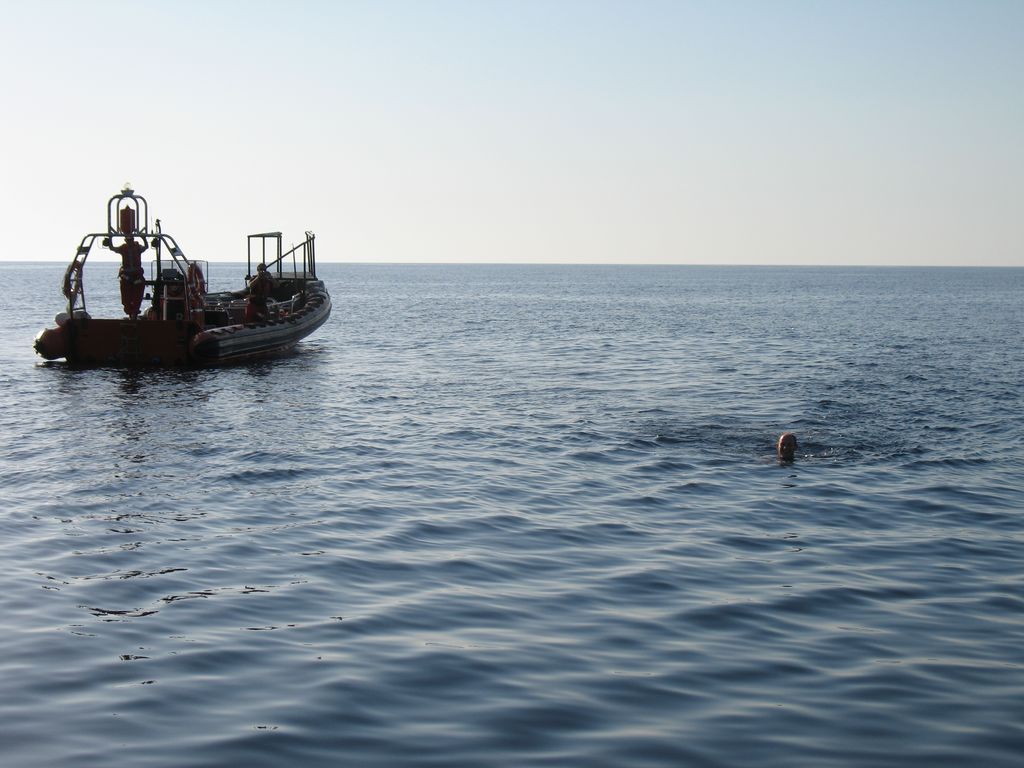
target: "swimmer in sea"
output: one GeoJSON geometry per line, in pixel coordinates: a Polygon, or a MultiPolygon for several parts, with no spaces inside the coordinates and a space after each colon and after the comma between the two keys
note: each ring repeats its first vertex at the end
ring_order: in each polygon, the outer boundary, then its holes
{"type": "Polygon", "coordinates": [[[777,455],[780,460],[787,461],[792,461],[798,446],[795,434],[791,432],[784,432],[779,438],[777,444],[777,455]]]}

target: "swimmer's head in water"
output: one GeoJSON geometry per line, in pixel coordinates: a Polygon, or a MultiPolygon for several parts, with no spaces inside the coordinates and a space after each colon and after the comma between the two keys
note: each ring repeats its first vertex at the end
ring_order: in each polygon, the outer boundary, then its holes
{"type": "Polygon", "coordinates": [[[795,434],[791,432],[784,432],[779,438],[777,444],[777,454],[780,459],[789,460],[793,459],[798,446],[795,434]]]}

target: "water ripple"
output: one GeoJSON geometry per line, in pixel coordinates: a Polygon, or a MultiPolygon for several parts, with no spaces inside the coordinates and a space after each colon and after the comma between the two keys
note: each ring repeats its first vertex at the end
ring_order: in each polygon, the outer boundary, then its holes
{"type": "MultiPolygon", "coordinates": [[[[1019,712],[1024,680],[1024,521],[1021,296],[1021,271],[325,266],[339,308],[331,324],[290,358],[214,371],[79,371],[34,361],[29,342],[36,329],[11,302],[0,303],[2,430],[8,439],[0,465],[0,554],[6,567],[0,598],[0,757],[6,766],[354,765],[367,766],[1017,766],[1024,748],[1019,712]],[[772,443],[783,428],[801,436],[797,461],[779,464],[772,443]]],[[[46,307],[61,268],[7,265],[4,284],[46,307]]],[[[117,306],[115,265],[101,266],[94,301],[117,306]]]]}

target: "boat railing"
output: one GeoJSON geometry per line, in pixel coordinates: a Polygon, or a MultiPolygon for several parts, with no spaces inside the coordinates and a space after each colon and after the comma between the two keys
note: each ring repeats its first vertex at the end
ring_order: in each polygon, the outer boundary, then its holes
{"type": "MultiPolygon", "coordinates": [[[[157,295],[164,292],[166,280],[164,279],[162,262],[169,257],[173,266],[173,270],[181,274],[182,280],[186,280],[193,262],[187,258],[172,236],[158,231],[154,234],[137,232],[128,235],[105,233],[91,233],[84,236],[76,251],[74,258],[65,271],[62,289],[68,301],[67,314],[73,317],[76,311],[87,312],[85,288],[83,274],[84,266],[98,238],[105,247],[111,247],[114,238],[125,238],[142,235],[156,251],[157,257],[151,264],[152,278],[144,282],[151,287],[157,295]]],[[[203,308],[196,291],[192,291],[186,296],[187,306],[186,312],[190,319],[194,313],[203,308]]]]}
{"type": "Polygon", "coordinates": [[[75,257],[66,269],[63,281],[62,290],[68,301],[67,314],[72,317],[78,308],[83,312],[87,312],[83,276],[83,268],[96,238],[104,236],[97,233],[85,235],[76,251],[75,257]],[[80,303],[80,307],[76,306],[80,303]]]}
{"type": "MultiPolygon", "coordinates": [[[[158,233],[152,240],[152,244],[157,251],[159,257],[151,263],[154,269],[158,266],[162,267],[161,263],[164,256],[164,249],[166,249],[166,253],[170,258],[174,269],[179,272],[183,279],[188,271],[189,266],[193,263],[184,254],[173,238],[169,235],[162,233],[158,233]]],[[[157,277],[154,276],[154,283],[157,277]]]]}
{"type": "Polygon", "coordinates": [[[293,280],[296,288],[304,292],[307,281],[316,279],[315,235],[309,231],[305,231],[305,240],[286,251],[282,251],[282,232],[257,233],[248,236],[248,275],[252,277],[254,269],[254,258],[256,264],[265,264],[271,275],[279,280],[293,280]],[[290,258],[292,269],[290,273],[284,271],[284,266],[290,258]]]}
{"type": "Polygon", "coordinates": [[[298,245],[293,246],[290,250],[284,253],[278,260],[278,270],[280,273],[280,263],[291,255],[293,267],[293,274],[298,274],[297,265],[297,254],[301,249],[302,256],[303,272],[308,276],[307,279],[316,279],[315,270],[315,236],[311,231],[306,231],[304,241],[298,245]]]}

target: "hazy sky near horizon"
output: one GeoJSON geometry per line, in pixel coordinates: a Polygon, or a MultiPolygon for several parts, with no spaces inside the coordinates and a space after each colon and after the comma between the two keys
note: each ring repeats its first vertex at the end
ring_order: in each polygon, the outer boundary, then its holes
{"type": "Polygon", "coordinates": [[[312,1],[0,0],[0,85],[4,155],[0,220],[8,237],[0,259],[69,261],[82,235],[105,227],[105,201],[129,180],[189,256],[213,261],[244,260],[245,234],[280,229],[294,243],[306,228],[317,232],[319,257],[328,261],[989,265],[1024,266],[1024,5],[1017,0],[760,1],[446,0],[312,1]]]}

